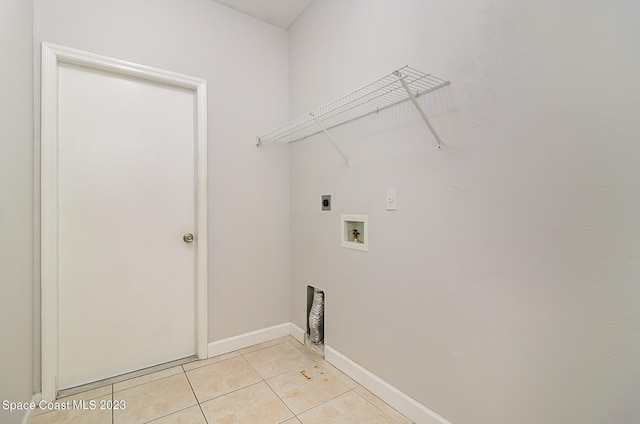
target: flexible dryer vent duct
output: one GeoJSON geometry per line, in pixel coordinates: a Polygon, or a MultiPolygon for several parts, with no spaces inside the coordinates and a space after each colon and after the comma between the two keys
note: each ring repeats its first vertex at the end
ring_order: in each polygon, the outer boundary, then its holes
{"type": "Polygon", "coordinates": [[[324,292],[316,288],[314,290],[312,304],[309,314],[309,320],[310,340],[312,344],[319,344],[323,342],[324,336],[324,292]]]}

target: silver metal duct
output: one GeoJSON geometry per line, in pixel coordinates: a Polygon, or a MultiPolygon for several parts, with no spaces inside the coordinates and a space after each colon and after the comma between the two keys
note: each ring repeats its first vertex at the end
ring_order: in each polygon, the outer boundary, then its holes
{"type": "Polygon", "coordinates": [[[324,292],[314,287],[314,291],[312,305],[310,309],[309,318],[310,340],[312,344],[319,344],[323,342],[324,336],[324,292]]]}

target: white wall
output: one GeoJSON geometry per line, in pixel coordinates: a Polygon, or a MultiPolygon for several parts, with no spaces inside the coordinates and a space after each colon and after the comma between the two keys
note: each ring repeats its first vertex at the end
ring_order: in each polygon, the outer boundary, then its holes
{"type": "Polygon", "coordinates": [[[205,79],[208,83],[209,177],[209,342],[290,321],[288,150],[271,146],[255,147],[256,137],[286,119],[288,112],[288,68],[287,33],[207,0],[120,0],[101,2],[89,2],[82,0],[35,0],[34,30],[38,56],[40,43],[46,41],[205,79]]]}
{"type": "Polygon", "coordinates": [[[305,328],[306,284],[326,289],[326,343],[456,424],[629,423],[640,421],[640,285],[640,143],[640,48],[640,7],[638,1],[505,1],[317,0],[290,29],[290,101],[292,119],[407,64],[452,81],[451,86],[419,100],[443,139],[444,151],[437,151],[432,137],[411,104],[405,104],[335,130],[332,134],[353,161],[350,170],[322,134],[291,145],[292,308],[295,325],[305,328]],[[340,248],[338,227],[340,213],[369,214],[369,253],[340,248]],[[387,188],[397,188],[398,211],[386,212],[383,199],[387,188]],[[333,194],[333,212],[320,212],[320,195],[333,194]]]}
{"type": "MultiPolygon", "coordinates": [[[[31,2],[19,0],[4,0],[0,9],[0,49],[4,55],[0,69],[0,331],[2,338],[0,353],[0,402],[30,402],[33,392],[33,211],[33,107],[32,84],[33,74],[32,45],[33,33],[32,16],[33,10],[31,2]]],[[[0,405],[0,423],[9,424],[22,422],[23,412],[6,412],[0,405]]]]}

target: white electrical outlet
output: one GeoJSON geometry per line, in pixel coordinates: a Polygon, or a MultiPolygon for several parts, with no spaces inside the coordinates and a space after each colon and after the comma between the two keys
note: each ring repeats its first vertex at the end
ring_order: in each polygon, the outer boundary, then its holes
{"type": "Polygon", "coordinates": [[[388,189],[386,193],[386,210],[397,210],[396,189],[388,189]]]}

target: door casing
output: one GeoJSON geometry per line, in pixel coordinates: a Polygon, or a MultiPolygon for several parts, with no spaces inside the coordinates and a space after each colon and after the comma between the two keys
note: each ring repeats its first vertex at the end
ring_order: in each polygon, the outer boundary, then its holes
{"type": "Polygon", "coordinates": [[[58,65],[64,63],[188,89],[194,91],[195,101],[196,187],[195,224],[196,235],[194,242],[196,250],[195,272],[196,352],[199,359],[207,358],[207,158],[207,86],[204,80],[171,72],[48,43],[42,43],[41,162],[41,338],[42,360],[42,400],[54,401],[57,394],[58,335],[58,235],[57,231],[58,219],[58,176],[58,65]]]}

